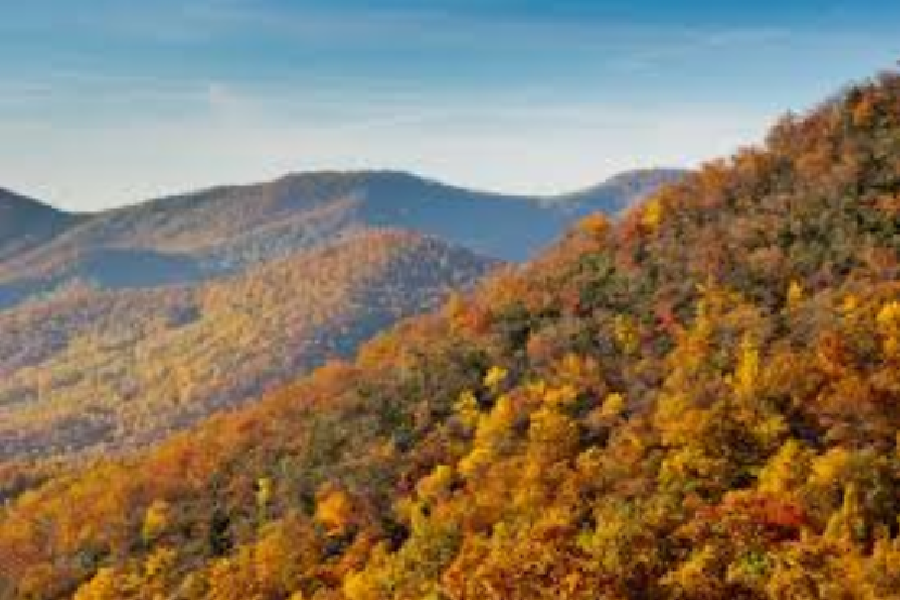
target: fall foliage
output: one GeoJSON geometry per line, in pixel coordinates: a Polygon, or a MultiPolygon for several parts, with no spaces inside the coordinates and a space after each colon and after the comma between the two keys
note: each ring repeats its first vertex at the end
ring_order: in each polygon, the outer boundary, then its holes
{"type": "Polygon", "coordinates": [[[888,74],[858,85],[803,117],[787,117],[774,127],[764,147],[744,150],[664,189],[616,223],[586,222],[532,264],[493,275],[472,296],[456,296],[441,312],[408,321],[364,346],[355,362],[336,362],[240,411],[217,417],[145,453],[60,475],[20,493],[0,514],[0,598],[347,599],[691,599],[896,598],[900,585],[900,290],[900,220],[894,207],[900,194],[900,75],[888,74]]]}
{"type": "Polygon", "coordinates": [[[382,231],[362,234],[321,250],[306,252],[259,266],[232,278],[200,285],[113,291],[80,286],[46,300],[30,302],[0,314],[0,461],[62,458],[133,449],[159,439],[217,410],[236,406],[295,378],[331,358],[350,355],[360,343],[399,319],[436,306],[451,289],[467,287],[496,264],[490,260],[430,238],[399,232],[382,231]]]}

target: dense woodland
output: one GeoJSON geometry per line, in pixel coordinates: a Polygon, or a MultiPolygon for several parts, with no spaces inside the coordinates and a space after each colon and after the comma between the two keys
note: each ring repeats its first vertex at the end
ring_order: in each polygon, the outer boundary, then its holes
{"type": "Polygon", "coordinates": [[[49,299],[27,303],[0,314],[0,460],[48,458],[135,448],[220,409],[237,405],[333,357],[350,355],[359,343],[400,318],[434,307],[453,289],[469,286],[495,262],[432,239],[400,232],[364,233],[331,247],[260,265],[232,278],[197,286],[166,287],[148,290],[107,291],[76,284],[49,299]]]}
{"type": "Polygon", "coordinates": [[[439,313],[407,322],[365,346],[355,362],[334,362],[238,413],[220,416],[138,457],[96,464],[17,495],[0,515],[0,596],[7,598],[284,600],[693,598],[861,599],[896,598],[900,587],[900,281],[900,76],[888,74],[853,87],[806,115],[784,117],[761,148],[747,148],[663,189],[615,224],[600,216],[587,218],[553,249],[529,265],[493,276],[474,295],[454,297],[439,313]]]}

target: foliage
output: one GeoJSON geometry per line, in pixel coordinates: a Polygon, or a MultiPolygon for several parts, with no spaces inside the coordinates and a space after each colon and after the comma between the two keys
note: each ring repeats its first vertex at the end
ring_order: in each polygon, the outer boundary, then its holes
{"type": "Polygon", "coordinates": [[[526,268],[498,273],[469,298],[456,297],[441,313],[409,321],[365,346],[354,363],[335,363],[235,414],[218,417],[146,453],[62,476],[20,496],[0,517],[0,596],[15,598],[257,598],[377,599],[814,598],[896,598],[900,577],[900,411],[898,213],[892,208],[900,192],[900,75],[887,75],[857,86],[803,118],[789,117],[775,127],[765,148],[744,150],[731,160],[713,163],[607,228],[590,222],[526,268]],[[148,515],[160,512],[165,525],[142,537],[148,515]],[[267,481],[265,511],[259,510],[260,481],[267,481]]]}
{"type": "Polygon", "coordinates": [[[320,251],[304,253],[261,266],[233,278],[196,287],[176,287],[137,291],[106,291],[77,287],[56,298],[26,304],[0,314],[0,460],[41,459],[127,450],[159,439],[219,409],[235,406],[295,378],[331,358],[349,355],[359,344],[398,319],[434,307],[450,289],[467,286],[492,266],[493,262],[435,240],[396,231],[365,234],[320,251]]]}

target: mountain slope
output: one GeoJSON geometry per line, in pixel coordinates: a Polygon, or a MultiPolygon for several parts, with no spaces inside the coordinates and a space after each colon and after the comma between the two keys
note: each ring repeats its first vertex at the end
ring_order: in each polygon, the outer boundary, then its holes
{"type": "MultiPolygon", "coordinates": [[[[0,459],[68,457],[110,448],[129,449],[148,443],[217,409],[238,404],[332,354],[345,355],[397,318],[429,307],[441,288],[471,285],[493,262],[434,239],[424,246],[415,235],[384,234],[386,226],[428,232],[479,247],[524,250],[554,238],[573,215],[528,200],[476,193],[393,172],[297,174],[268,184],[213,189],[80,218],[29,251],[25,250],[0,263],[0,337],[0,459]],[[418,267],[407,262],[408,273],[385,269],[386,255],[411,256],[422,250],[433,278],[422,277],[418,267]],[[250,285],[262,288],[262,303],[236,314],[227,294],[242,298],[250,285]],[[203,301],[216,280],[224,283],[215,306],[203,301]],[[272,264],[290,265],[279,279],[265,275],[272,264]],[[318,276],[326,261],[336,266],[331,279],[318,276]],[[393,312],[380,304],[389,299],[398,304],[393,312]],[[361,293],[372,302],[369,308],[360,305],[361,293]],[[342,264],[349,260],[358,263],[353,271],[342,264]],[[366,243],[373,243],[372,256],[365,255],[366,243]],[[337,246],[340,258],[328,258],[337,246]],[[193,315],[186,324],[180,315],[193,315]]],[[[51,225],[56,213],[41,205],[17,198],[18,214],[36,213],[32,221],[51,225]]]]}
{"type": "Polygon", "coordinates": [[[900,417],[900,75],[886,75],[858,86],[802,118],[787,118],[774,128],[764,148],[746,150],[660,191],[617,223],[591,216],[535,263],[496,276],[470,298],[452,300],[439,314],[411,321],[366,346],[353,364],[333,364],[239,413],[219,417],[147,454],[61,477],[18,499],[0,517],[0,595],[8,597],[277,599],[566,598],[891,598],[900,587],[900,464],[897,435],[900,417]]]}
{"type": "Polygon", "coordinates": [[[595,212],[600,212],[610,215],[616,215],[626,210],[664,185],[678,181],[686,175],[686,171],[674,169],[643,169],[623,172],[613,176],[597,185],[572,193],[545,199],[545,204],[560,209],[578,217],[583,217],[595,212]]]}
{"type": "Polygon", "coordinates": [[[357,236],[334,246],[267,263],[232,278],[200,286],[114,292],[75,288],[48,301],[27,304],[0,315],[0,458],[69,456],[91,450],[132,448],[158,438],[217,409],[238,404],[329,358],[350,354],[358,344],[401,317],[426,309],[453,289],[472,285],[494,262],[434,240],[406,233],[381,232],[357,236]]]}
{"type": "Polygon", "coordinates": [[[632,181],[631,185],[607,185],[590,194],[554,199],[503,196],[461,189],[399,172],[323,172],[288,176],[265,184],[224,187],[159,200],[93,215],[75,228],[30,252],[21,252],[0,263],[0,306],[14,304],[34,294],[50,291],[78,279],[111,288],[148,287],[169,283],[197,281],[236,272],[258,263],[330,243],[362,230],[387,228],[409,230],[433,236],[493,258],[521,260],[552,241],[579,214],[591,207],[617,209],[665,181],[675,179],[681,172],[660,170],[620,176],[619,181],[632,181]]]}
{"type": "Polygon", "coordinates": [[[0,262],[10,257],[46,243],[78,222],[79,218],[52,208],[37,201],[0,188],[0,262]]]}

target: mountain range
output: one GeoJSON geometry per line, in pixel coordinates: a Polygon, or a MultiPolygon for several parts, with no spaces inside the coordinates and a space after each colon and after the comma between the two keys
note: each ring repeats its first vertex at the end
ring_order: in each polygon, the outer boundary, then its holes
{"type": "Polygon", "coordinates": [[[233,273],[254,264],[320,246],[371,229],[401,229],[433,236],[491,258],[522,261],[550,242],[575,218],[596,210],[617,213],[661,184],[683,175],[683,171],[658,169],[623,173],[605,183],[578,193],[554,197],[508,196],[462,189],[400,172],[320,172],[287,176],[271,182],[244,186],[229,186],[164,198],[96,214],[75,215],[57,211],[35,201],[10,195],[0,196],[0,302],[0,306],[8,306],[39,293],[46,293],[77,279],[113,289],[187,283],[233,273]]]}
{"type": "Polygon", "coordinates": [[[153,442],[216,411],[233,408],[333,358],[351,356],[358,345],[401,318],[435,307],[452,290],[465,290],[502,261],[524,258],[560,235],[572,221],[597,208],[614,213],[681,173],[672,169],[626,173],[585,192],[557,198],[512,197],[470,191],[395,172],[297,174],[259,185],[221,187],[94,214],[68,214],[22,196],[3,194],[0,215],[0,343],[0,460],[68,457],[128,450],[153,442]]]}

